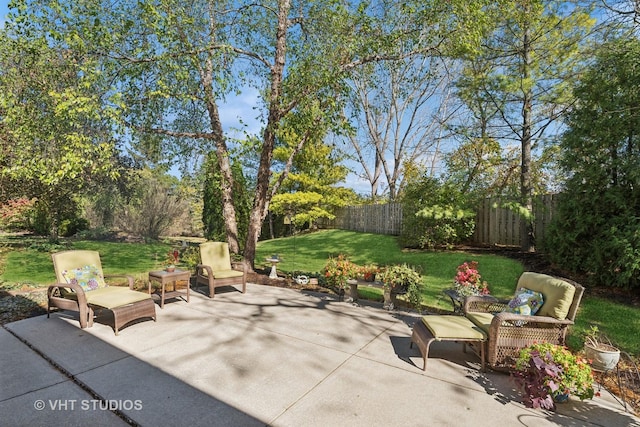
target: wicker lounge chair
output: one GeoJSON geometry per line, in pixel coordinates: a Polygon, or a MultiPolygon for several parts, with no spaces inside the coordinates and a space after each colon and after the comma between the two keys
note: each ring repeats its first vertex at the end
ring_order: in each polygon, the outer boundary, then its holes
{"type": "Polygon", "coordinates": [[[501,301],[489,296],[473,296],[465,298],[464,309],[465,316],[486,332],[488,336],[486,353],[488,364],[495,370],[508,370],[514,366],[514,361],[520,350],[536,342],[547,342],[564,345],[568,327],[573,324],[584,290],[582,286],[570,280],[537,273],[526,272],[519,278],[516,290],[527,289],[543,294],[544,301],[536,315],[523,315],[506,311],[509,301],[501,301]]]}
{"type": "Polygon", "coordinates": [[[246,293],[246,285],[247,267],[243,263],[243,270],[239,271],[232,268],[231,259],[227,242],[205,242],[200,245],[201,264],[197,265],[196,270],[196,288],[201,284],[207,285],[209,289],[209,297],[213,299],[216,287],[235,285],[242,284],[242,293],[246,293]]]}
{"type": "Polygon", "coordinates": [[[57,283],[48,287],[48,299],[47,316],[48,318],[52,307],[79,312],[79,320],[81,328],[92,327],[95,312],[99,310],[108,310],[113,313],[115,334],[117,335],[121,327],[134,320],[146,318],[156,320],[155,303],[149,294],[133,290],[134,281],[132,277],[127,275],[119,275],[103,276],[99,253],[95,251],[75,250],[55,253],[52,256],[57,283]],[[128,287],[106,285],[105,279],[110,279],[115,277],[127,278],[128,287]]]}

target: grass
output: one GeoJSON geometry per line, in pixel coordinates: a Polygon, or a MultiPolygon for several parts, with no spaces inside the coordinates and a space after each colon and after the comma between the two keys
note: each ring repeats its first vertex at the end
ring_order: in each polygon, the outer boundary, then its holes
{"type": "MultiPolygon", "coordinates": [[[[283,259],[278,266],[279,271],[290,272],[320,273],[330,255],[347,254],[355,262],[362,265],[373,263],[382,265],[405,262],[419,268],[423,275],[424,288],[423,303],[427,308],[439,310],[451,310],[451,302],[441,291],[451,286],[456,267],[466,260],[478,260],[480,273],[490,286],[491,293],[500,298],[512,297],[517,279],[523,271],[523,266],[517,261],[493,254],[446,251],[410,251],[402,250],[393,236],[380,235],[339,230],[326,230],[292,237],[259,242],[256,257],[256,267],[269,265],[264,259],[276,253],[283,259]]],[[[26,238],[12,238],[3,241],[0,253],[0,289],[14,289],[21,286],[45,287],[55,281],[50,252],[69,248],[96,250],[100,252],[105,274],[125,273],[134,275],[138,280],[145,281],[148,271],[161,268],[170,244],[158,243],[152,244],[85,241],[74,241],[71,247],[54,247],[43,251],[35,248],[48,249],[41,239],[33,241],[26,238]]],[[[576,325],[569,330],[568,345],[575,350],[582,347],[581,334],[592,325],[596,325],[621,349],[635,356],[640,355],[640,342],[637,338],[637,332],[640,328],[640,310],[625,304],[602,298],[586,295],[583,299],[576,321],[576,325]]],[[[381,290],[362,287],[358,290],[362,299],[382,300],[381,290]]]]}
{"type": "MultiPolygon", "coordinates": [[[[479,269],[482,276],[490,285],[491,293],[498,297],[508,298],[512,295],[518,278],[523,270],[522,264],[514,260],[492,254],[474,254],[466,252],[444,251],[412,251],[402,250],[393,236],[354,232],[341,230],[326,230],[287,238],[276,239],[260,242],[256,254],[256,268],[261,261],[275,253],[282,259],[278,266],[279,271],[290,273],[300,271],[306,273],[320,273],[329,256],[335,256],[341,253],[349,256],[350,260],[360,265],[374,263],[380,266],[398,263],[406,263],[417,268],[423,274],[423,301],[427,307],[439,310],[451,310],[451,302],[441,291],[451,287],[457,266],[466,261],[475,260],[479,262],[479,269]]],[[[374,289],[365,289],[366,293],[361,296],[376,300],[382,293],[374,289]]]]}
{"type": "MultiPolygon", "coordinates": [[[[53,247],[52,252],[69,248],[79,250],[96,250],[100,252],[104,274],[131,274],[138,280],[146,280],[146,274],[151,270],[161,268],[163,264],[170,246],[162,243],[147,244],[92,241],[76,241],[69,247],[53,247]]],[[[14,246],[10,250],[4,249],[4,270],[0,277],[2,287],[13,288],[24,285],[36,287],[44,287],[55,282],[55,275],[51,258],[51,252],[33,249],[29,247],[21,248],[14,246]]]]}

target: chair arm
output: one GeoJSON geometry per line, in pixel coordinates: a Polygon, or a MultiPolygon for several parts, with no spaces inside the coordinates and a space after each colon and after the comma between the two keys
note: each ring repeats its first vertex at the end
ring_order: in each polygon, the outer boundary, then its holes
{"type": "Polygon", "coordinates": [[[246,274],[248,271],[248,267],[246,262],[240,261],[238,262],[232,262],[232,269],[241,271],[246,274]],[[240,264],[241,268],[239,269],[237,268],[240,264]]]}
{"type": "Polygon", "coordinates": [[[463,309],[464,313],[472,312],[495,313],[505,311],[509,300],[501,300],[489,295],[481,295],[479,296],[467,296],[464,301],[464,305],[463,309]]]}
{"type": "Polygon", "coordinates": [[[134,279],[131,275],[123,274],[113,274],[109,275],[105,275],[104,277],[105,281],[106,279],[121,278],[126,278],[130,289],[134,291],[134,279]]]}
{"type": "Polygon", "coordinates": [[[567,319],[561,320],[546,316],[526,315],[522,315],[514,313],[504,312],[500,312],[495,315],[492,321],[492,326],[494,324],[511,326],[517,323],[520,326],[538,327],[561,326],[565,326],[574,325],[573,321],[567,319]]]}
{"type": "Polygon", "coordinates": [[[196,277],[200,276],[204,276],[203,274],[203,270],[205,270],[207,279],[209,281],[210,285],[214,279],[213,271],[211,267],[207,265],[202,264],[198,264],[197,266],[196,264],[196,277]]]}
{"type": "Polygon", "coordinates": [[[87,306],[87,302],[86,295],[84,290],[81,286],[76,283],[72,284],[68,283],[56,283],[49,286],[47,292],[47,296],[49,299],[56,296],[53,294],[61,288],[66,288],[70,289],[75,292],[77,300],[79,306],[87,306]]]}

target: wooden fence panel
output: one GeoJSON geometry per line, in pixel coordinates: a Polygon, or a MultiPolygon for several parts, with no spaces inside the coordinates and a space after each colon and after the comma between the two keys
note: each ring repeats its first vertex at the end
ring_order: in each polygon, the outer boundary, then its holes
{"type": "Polygon", "coordinates": [[[333,220],[326,220],[318,221],[319,228],[336,228],[369,233],[382,234],[399,235],[402,227],[402,206],[398,203],[392,203],[381,205],[373,205],[351,206],[340,209],[336,212],[336,218],[333,220]]]}
{"type": "MultiPolygon", "coordinates": [[[[337,211],[335,220],[323,220],[318,222],[319,228],[336,228],[362,232],[381,234],[400,235],[402,228],[402,205],[398,203],[380,205],[369,205],[345,207],[337,211]]],[[[473,237],[473,242],[477,244],[515,246],[521,246],[521,219],[519,214],[512,210],[500,207],[503,202],[498,198],[488,198],[483,201],[478,209],[476,219],[476,227],[473,237]]],[[[535,197],[533,206],[534,224],[534,232],[537,248],[542,249],[546,230],[552,219],[558,196],[553,194],[535,197]]]]}

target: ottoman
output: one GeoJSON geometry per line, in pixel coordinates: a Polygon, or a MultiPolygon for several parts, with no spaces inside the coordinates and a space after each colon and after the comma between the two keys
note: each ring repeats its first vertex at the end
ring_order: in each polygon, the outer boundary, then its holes
{"type": "Polygon", "coordinates": [[[477,343],[480,350],[481,368],[484,373],[485,369],[485,344],[487,337],[485,333],[473,323],[465,317],[454,315],[429,315],[424,317],[414,325],[410,347],[415,343],[418,347],[424,360],[423,370],[426,370],[427,359],[430,345],[434,341],[450,341],[463,342],[465,345],[465,350],[467,342],[477,343]]]}

